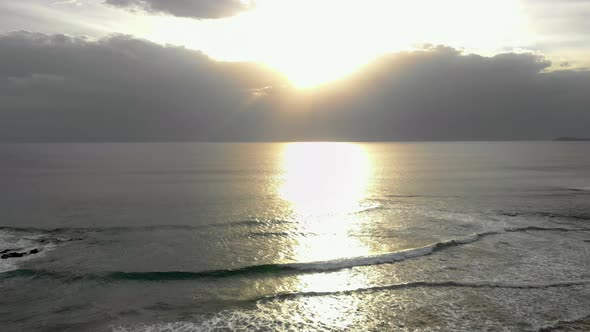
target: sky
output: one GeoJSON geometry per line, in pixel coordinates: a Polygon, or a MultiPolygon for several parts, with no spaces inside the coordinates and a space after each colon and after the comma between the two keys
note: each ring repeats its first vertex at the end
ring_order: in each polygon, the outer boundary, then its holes
{"type": "Polygon", "coordinates": [[[0,9],[0,141],[268,141],[319,140],[370,141],[409,140],[497,140],[550,139],[561,136],[590,136],[590,0],[255,0],[3,0],[0,9]]]}

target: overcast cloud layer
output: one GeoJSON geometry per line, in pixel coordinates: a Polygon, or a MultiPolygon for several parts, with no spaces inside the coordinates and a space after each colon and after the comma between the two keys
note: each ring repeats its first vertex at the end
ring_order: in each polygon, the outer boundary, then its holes
{"type": "Polygon", "coordinates": [[[249,9],[253,6],[250,2],[243,2],[239,0],[106,0],[105,2],[114,6],[130,9],[138,9],[150,12],[170,14],[176,16],[197,18],[201,19],[206,18],[218,18],[232,16],[249,9]]]}
{"type": "Polygon", "coordinates": [[[529,54],[503,54],[492,57],[465,55],[448,47],[432,47],[424,50],[387,55],[360,69],[357,74],[308,92],[294,90],[283,76],[256,64],[216,62],[199,52],[177,47],[167,47],[126,36],[109,37],[96,42],[63,36],[20,32],[0,36],[0,141],[153,141],[200,140],[213,141],[256,140],[441,140],[550,139],[557,136],[590,136],[590,72],[568,70],[543,73],[550,63],[541,57],[529,54]]]}

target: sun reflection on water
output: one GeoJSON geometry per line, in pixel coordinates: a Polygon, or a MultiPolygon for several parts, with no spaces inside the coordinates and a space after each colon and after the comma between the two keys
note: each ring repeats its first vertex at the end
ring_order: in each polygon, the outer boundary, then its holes
{"type": "MultiPolygon", "coordinates": [[[[293,239],[291,250],[291,258],[299,262],[314,262],[321,266],[323,261],[371,255],[371,250],[358,234],[363,232],[365,220],[361,211],[374,207],[368,199],[369,186],[373,170],[370,156],[364,145],[349,143],[291,143],[284,145],[282,159],[282,176],[278,191],[278,196],[288,203],[291,215],[292,234],[300,234],[293,239]]],[[[359,300],[350,296],[338,297],[323,296],[319,297],[302,297],[299,301],[299,308],[292,313],[294,320],[314,321],[329,329],[344,330],[358,322],[362,317],[359,300]]],[[[326,292],[367,287],[369,280],[368,276],[361,272],[353,269],[346,269],[341,271],[326,273],[307,273],[296,276],[298,290],[302,292],[326,292]]]]}
{"type": "Polygon", "coordinates": [[[299,261],[319,261],[358,256],[370,255],[370,249],[359,238],[350,235],[359,232],[362,225],[357,212],[365,208],[369,181],[372,170],[369,154],[362,145],[350,143],[291,143],[284,146],[282,164],[283,178],[278,190],[279,196],[290,204],[291,216],[295,222],[293,231],[303,235],[297,239],[297,245],[293,250],[293,257],[299,261]]]}
{"type": "Polygon", "coordinates": [[[301,216],[323,214],[341,214],[357,209],[361,201],[366,195],[368,181],[371,169],[370,161],[367,151],[361,145],[349,143],[290,143],[285,146],[283,153],[283,183],[279,190],[280,196],[291,203],[295,214],[301,216]]]}

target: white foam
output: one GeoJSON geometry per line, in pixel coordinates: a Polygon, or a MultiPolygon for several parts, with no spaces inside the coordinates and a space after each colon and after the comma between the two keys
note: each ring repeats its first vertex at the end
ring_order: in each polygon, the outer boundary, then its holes
{"type": "Polygon", "coordinates": [[[352,214],[357,214],[379,210],[384,209],[384,207],[382,204],[375,202],[369,202],[367,203],[361,204],[355,209],[351,211],[348,212],[352,214]]]}
{"type": "Polygon", "coordinates": [[[378,255],[346,258],[324,261],[319,261],[300,263],[292,263],[282,265],[289,268],[304,271],[332,271],[361,266],[366,266],[393,263],[402,261],[408,259],[425,256],[429,255],[439,250],[454,246],[469,244],[488,236],[502,234],[508,232],[535,231],[584,231],[588,228],[556,228],[548,227],[526,226],[520,227],[514,226],[512,227],[503,227],[479,233],[472,234],[431,244],[426,246],[378,255]]]}
{"type": "Polygon", "coordinates": [[[184,332],[201,331],[205,331],[205,328],[203,326],[188,322],[173,322],[171,323],[159,323],[151,325],[141,325],[129,327],[122,326],[112,327],[113,332],[184,332]]]}
{"type": "Polygon", "coordinates": [[[302,330],[309,331],[319,329],[310,327],[309,322],[302,323],[297,317],[289,317],[289,321],[285,321],[282,316],[283,312],[275,312],[271,309],[259,307],[257,311],[231,310],[225,310],[203,319],[199,321],[191,322],[187,321],[171,322],[165,322],[150,324],[140,324],[132,326],[111,326],[112,332],[193,332],[216,331],[278,331],[298,331],[302,330]]]}
{"type": "MultiPolygon", "coordinates": [[[[378,255],[347,258],[325,261],[320,261],[305,263],[299,263],[285,264],[291,268],[306,271],[330,271],[361,266],[366,266],[397,262],[412,258],[424,256],[432,254],[439,246],[447,246],[457,244],[468,244],[476,241],[489,233],[482,233],[480,234],[473,234],[460,238],[443,241],[422,247],[410,249],[389,253],[378,255]]],[[[497,232],[491,232],[488,234],[493,234],[497,232]]]]}

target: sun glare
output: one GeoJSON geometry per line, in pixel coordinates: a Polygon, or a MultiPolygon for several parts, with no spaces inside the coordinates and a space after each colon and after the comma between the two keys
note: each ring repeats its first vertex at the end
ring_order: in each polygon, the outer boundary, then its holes
{"type": "Polygon", "coordinates": [[[291,143],[286,146],[283,155],[284,181],[279,191],[281,197],[293,203],[294,208],[299,215],[310,215],[349,212],[357,210],[359,202],[365,197],[370,170],[370,163],[368,155],[362,146],[350,143],[317,143],[291,143]]]}
{"type": "Polygon", "coordinates": [[[304,234],[316,234],[312,236],[299,238],[299,244],[295,250],[295,255],[299,261],[320,261],[343,257],[363,256],[370,253],[370,249],[355,237],[351,237],[350,233],[359,232],[359,221],[355,213],[362,209],[367,193],[372,168],[368,152],[360,145],[349,143],[318,143],[289,143],[284,148],[282,162],[283,173],[282,182],[278,190],[279,196],[291,205],[293,219],[297,221],[294,225],[294,232],[304,234]],[[325,246],[328,241],[330,246],[325,246]]]}
{"type": "Polygon", "coordinates": [[[448,45],[465,49],[491,53],[510,47],[520,47],[528,37],[527,22],[518,0],[349,0],[257,0],[255,9],[227,19],[199,21],[184,19],[161,18],[148,34],[148,38],[168,43],[179,43],[201,50],[217,59],[231,61],[253,61],[263,63],[284,73],[297,88],[308,88],[346,76],[373,59],[385,53],[411,49],[426,43],[448,45]]]}

